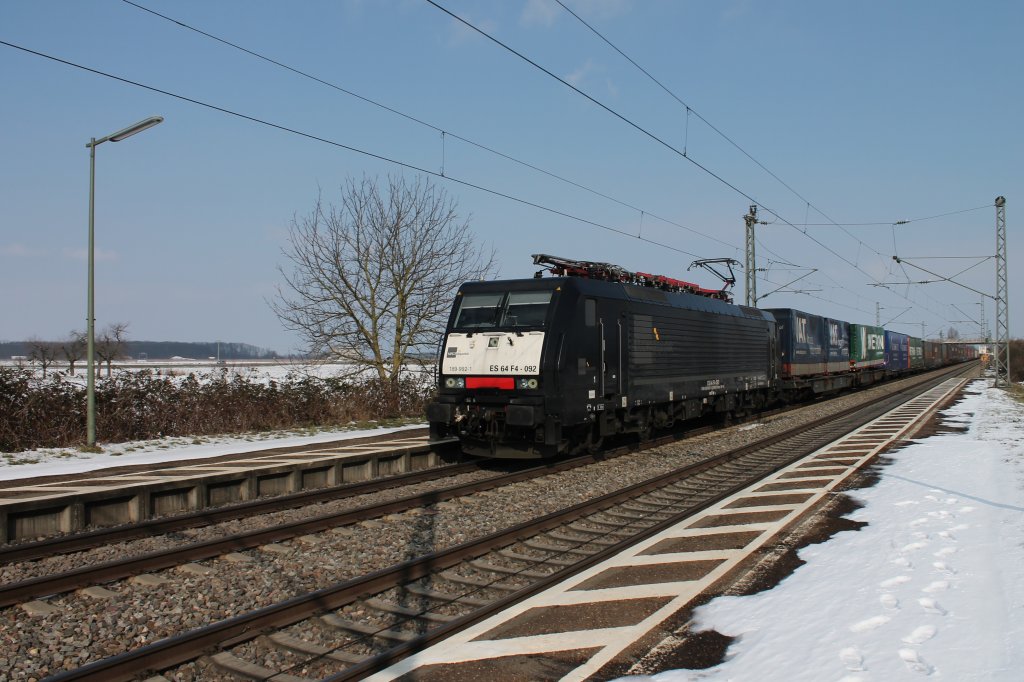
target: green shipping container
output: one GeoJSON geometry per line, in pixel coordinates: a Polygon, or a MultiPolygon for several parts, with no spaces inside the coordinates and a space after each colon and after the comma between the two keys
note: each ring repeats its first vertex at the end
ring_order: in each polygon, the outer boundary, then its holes
{"type": "Polygon", "coordinates": [[[885,337],[884,330],[880,327],[866,325],[850,324],[850,361],[851,367],[859,369],[885,365],[884,347],[885,337]]]}
{"type": "Polygon", "coordinates": [[[924,351],[924,345],[922,339],[911,337],[910,336],[909,343],[910,368],[915,369],[924,368],[925,364],[924,351]]]}

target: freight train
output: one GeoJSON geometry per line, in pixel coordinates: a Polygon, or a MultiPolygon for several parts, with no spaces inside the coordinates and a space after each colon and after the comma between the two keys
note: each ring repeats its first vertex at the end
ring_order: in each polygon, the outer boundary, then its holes
{"type": "Polygon", "coordinates": [[[977,357],[973,346],[925,341],[875,326],[855,324],[790,309],[762,309],[732,304],[725,290],[709,290],[681,280],[625,270],[617,266],[537,254],[532,258],[554,276],[529,279],[464,283],[458,291],[441,345],[436,396],[426,407],[432,441],[457,437],[468,454],[503,458],[537,458],[600,448],[605,438],[627,433],[649,438],[655,429],[711,415],[742,415],[977,357]]]}

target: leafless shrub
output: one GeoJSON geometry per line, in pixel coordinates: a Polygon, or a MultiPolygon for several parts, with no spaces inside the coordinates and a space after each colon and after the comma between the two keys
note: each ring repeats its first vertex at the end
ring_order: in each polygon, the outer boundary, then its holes
{"type": "MultiPolygon", "coordinates": [[[[96,385],[97,433],[101,442],[119,442],[171,436],[195,436],[296,428],[345,425],[352,422],[422,416],[427,393],[423,383],[413,379],[353,381],[305,376],[288,381],[272,381],[266,384],[238,375],[228,377],[225,373],[202,380],[193,374],[181,379],[162,378],[149,372],[119,372],[96,385]]],[[[85,388],[54,375],[47,380],[38,379],[27,369],[0,368],[0,450],[9,452],[35,448],[75,446],[85,440],[85,388]]]]}
{"type": "Polygon", "coordinates": [[[1010,369],[1010,378],[1012,382],[1018,383],[1024,381],[1024,340],[1020,339],[1016,339],[1009,342],[1010,369]]]}

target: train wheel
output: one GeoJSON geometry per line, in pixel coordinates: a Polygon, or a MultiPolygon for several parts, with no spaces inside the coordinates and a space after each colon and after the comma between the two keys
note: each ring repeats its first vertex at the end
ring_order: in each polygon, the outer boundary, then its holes
{"type": "Polygon", "coordinates": [[[599,434],[599,424],[594,424],[589,426],[582,426],[575,432],[576,436],[573,447],[570,450],[570,454],[574,455],[587,454],[595,454],[601,450],[605,441],[599,434]]]}

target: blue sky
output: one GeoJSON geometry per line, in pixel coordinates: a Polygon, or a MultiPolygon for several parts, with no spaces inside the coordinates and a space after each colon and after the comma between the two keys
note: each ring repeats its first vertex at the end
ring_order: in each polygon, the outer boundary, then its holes
{"type": "MultiPolygon", "coordinates": [[[[0,4],[0,40],[438,173],[609,227],[611,231],[436,177],[457,202],[480,240],[496,249],[504,277],[532,276],[531,252],[605,261],[715,286],[711,276],[686,269],[695,257],[743,257],[743,217],[752,197],[760,204],[759,257],[761,295],[817,267],[789,293],[774,293],[761,306],[794,307],[855,322],[873,323],[877,303],[892,328],[918,335],[956,326],[964,335],[977,333],[981,296],[950,284],[870,285],[936,278],[892,261],[893,254],[947,277],[978,262],[957,257],[994,255],[995,196],[1007,196],[1011,335],[1024,336],[1024,304],[1017,288],[1022,249],[1015,227],[1024,153],[1022,85],[1024,5],[1014,2],[699,2],[600,0],[565,3],[670,90],[668,94],[552,0],[504,1],[437,0],[439,4],[478,26],[661,140],[663,145],[422,0],[315,2],[174,2],[139,0],[139,4],[441,128],[445,135],[236,50],[118,0],[88,2],[8,0],[0,4]],[[613,202],[452,138],[465,137],[613,198],[613,202]]],[[[270,311],[290,220],[311,210],[319,188],[332,200],[346,178],[413,172],[393,164],[109,79],[0,45],[0,288],[0,339],[57,338],[84,326],[89,142],[156,113],[166,122],[129,140],[97,147],[97,325],[128,321],[130,339],[242,341],[286,352],[300,345],[270,311]]],[[[994,293],[994,264],[988,259],[956,279],[973,288],[994,293]]]]}

